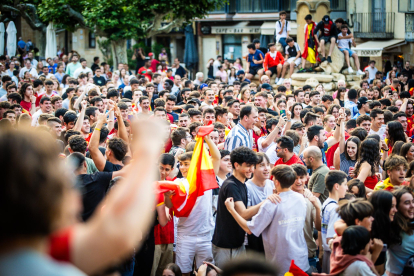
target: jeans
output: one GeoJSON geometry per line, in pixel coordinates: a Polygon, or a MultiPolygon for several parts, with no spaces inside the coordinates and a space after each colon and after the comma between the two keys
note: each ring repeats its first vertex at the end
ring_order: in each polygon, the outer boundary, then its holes
{"type": "Polygon", "coordinates": [[[279,39],[279,43],[282,45],[283,53],[285,52],[285,49],[287,45],[286,40],[286,39],[287,38],[283,37],[279,39]]]}

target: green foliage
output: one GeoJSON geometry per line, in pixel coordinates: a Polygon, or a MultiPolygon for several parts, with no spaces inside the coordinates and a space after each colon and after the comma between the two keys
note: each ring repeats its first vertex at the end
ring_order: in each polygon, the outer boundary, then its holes
{"type": "Polygon", "coordinates": [[[98,46],[103,55],[103,58],[105,62],[109,64],[113,64],[113,60],[111,50],[111,42],[107,39],[99,39],[101,40],[97,40],[98,46]]]}

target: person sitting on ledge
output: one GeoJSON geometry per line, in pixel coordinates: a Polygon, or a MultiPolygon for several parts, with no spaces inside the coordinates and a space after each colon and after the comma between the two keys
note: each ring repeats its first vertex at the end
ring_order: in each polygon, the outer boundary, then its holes
{"type": "Polygon", "coordinates": [[[332,21],[328,15],[325,15],[322,19],[322,21],[318,23],[315,29],[314,33],[317,34],[319,30],[320,32],[321,30],[321,34],[319,38],[319,41],[317,41],[321,48],[321,53],[322,57],[319,62],[323,62],[326,60],[330,63],[332,63],[331,55],[333,51],[337,38],[338,35],[336,26],[333,21],[332,21]],[[327,59],[325,57],[325,44],[330,42],[330,46],[327,59]]]}
{"type": "Polygon", "coordinates": [[[338,42],[337,40],[339,50],[343,53],[344,53],[345,59],[348,66],[348,71],[351,75],[354,71],[350,65],[350,57],[352,56],[354,59],[355,65],[357,68],[357,75],[361,75],[365,74],[360,70],[360,65],[357,53],[351,50],[349,46],[350,41],[352,44],[352,46],[356,47],[355,39],[351,38],[346,39],[340,38],[346,36],[347,36],[348,27],[346,25],[342,25],[341,28],[341,32],[338,36],[338,42]]]}

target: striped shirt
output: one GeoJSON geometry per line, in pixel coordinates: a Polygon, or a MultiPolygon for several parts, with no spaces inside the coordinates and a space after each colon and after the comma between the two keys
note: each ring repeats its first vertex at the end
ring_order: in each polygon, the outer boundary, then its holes
{"type": "Polygon", "coordinates": [[[239,122],[229,133],[225,141],[224,148],[230,152],[237,148],[242,146],[247,147],[251,149],[253,148],[253,135],[252,130],[246,130],[239,122]]]}
{"type": "Polygon", "coordinates": [[[341,153],[340,156],[340,170],[344,172],[348,175],[347,177],[348,181],[352,180],[352,179],[349,175],[349,168],[351,167],[355,167],[356,161],[358,160],[348,160],[346,157],[345,153],[341,153]]]}

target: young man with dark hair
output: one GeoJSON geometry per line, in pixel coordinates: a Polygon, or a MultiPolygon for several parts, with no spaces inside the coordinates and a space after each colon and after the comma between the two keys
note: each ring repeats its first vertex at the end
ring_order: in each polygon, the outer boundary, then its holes
{"type": "Polygon", "coordinates": [[[248,56],[247,63],[248,64],[246,78],[250,80],[257,74],[258,74],[259,78],[260,79],[264,72],[263,71],[264,53],[257,49],[256,49],[254,44],[248,44],[247,46],[249,54],[248,56]]]}
{"type": "Polygon", "coordinates": [[[289,33],[291,29],[291,25],[289,21],[286,20],[287,15],[286,11],[280,11],[279,14],[279,19],[276,23],[276,27],[275,38],[276,43],[280,43],[282,47],[283,51],[285,49],[288,43],[287,42],[287,38],[289,37],[289,33]]]}
{"type": "Polygon", "coordinates": [[[286,71],[289,67],[289,75],[288,73],[289,78],[288,79],[290,83],[291,81],[291,75],[293,74],[294,68],[300,65],[301,63],[301,51],[299,45],[295,42],[294,42],[293,38],[290,37],[286,39],[286,41],[287,45],[283,48],[285,55],[285,63],[283,64],[282,79],[280,80],[279,81],[278,85],[282,85],[284,81],[284,77],[286,73],[286,71]]]}
{"type": "Polygon", "coordinates": [[[379,135],[381,140],[385,140],[386,135],[385,133],[386,129],[386,125],[384,123],[384,111],[380,110],[382,109],[374,108],[376,109],[371,110],[370,114],[371,120],[371,128],[369,132],[369,134],[375,134],[379,135]]]}
{"type": "Polygon", "coordinates": [[[351,74],[354,72],[351,66],[350,65],[350,58],[352,57],[354,58],[354,62],[357,69],[357,75],[365,75],[363,74],[365,73],[360,70],[360,65],[357,53],[351,50],[351,45],[356,48],[356,44],[355,41],[353,37],[349,37],[348,32],[349,31],[348,26],[344,25],[340,26],[340,31],[338,35],[338,40],[337,42],[339,50],[344,54],[346,63],[347,63],[348,67],[348,73],[351,74]]]}
{"type": "Polygon", "coordinates": [[[48,97],[44,96],[40,101],[40,109],[32,115],[32,126],[37,126],[38,124],[38,119],[40,115],[45,113],[50,114],[52,113],[52,108],[51,99],[48,97]]]}
{"type": "Polygon", "coordinates": [[[295,183],[291,186],[291,190],[300,194],[305,198],[306,204],[306,216],[304,228],[304,232],[305,240],[307,244],[308,254],[308,261],[313,271],[317,271],[317,257],[316,252],[318,248],[314,238],[314,227],[317,231],[321,231],[321,204],[319,200],[315,197],[312,194],[305,186],[308,179],[308,175],[306,167],[300,164],[294,164],[290,167],[296,172],[296,178],[295,183]]]}
{"type": "Polygon", "coordinates": [[[266,259],[272,262],[282,273],[289,270],[291,261],[295,259],[295,264],[304,271],[308,272],[309,268],[307,247],[303,230],[305,225],[306,213],[306,202],[303,196],[291,190],[290,188],[296,180],[296,173],[292,168],[286,165],[280,165],[272,169],[271,173],[273,177],[273,181],[279,196],[282,201],[276,205],[269,200],[265,200],[262,204],[256,205],[255,207],[260,205],[260,208],[250,221],[245,221],[250,218],[237,211],[237,201],[230,195],[226,197],[225,205],[229,213],[241,228],[249,234],[253,234],[256,236],[262,235],[266,259]],[[290,228],[287,235],[286,228],[290,228]]]}
{"type": "Polygon", "coordinates": [[[325,186],[329,193],[329,197],[323,202],[321,215],[322,219],[321,224],[321,230],[322,238],[323,252],[322,273],[330,273],[330,260],[331,250],[329,246],[329,241],[334,237],[335,233],[334,225],[340,218],[336,210],[338,206],[339,199],[344,198],[346,193],[348,189],[347,182],[347,174],[341,171],[330,171],[326,174],[325,181],[325,186]]]}
{"type": "Polygon", "coordinates": [[[320,92],[318,91],[312,91],[309,95],[310,100],[309,107],[311,108],[316,106],[319,105],[321,99],[320,94],[320,92]]]}
{"type": "Polygon", "coordinates": [[[371,117],[368,115],[362,115],[358,117],[356,121],[356,126],[364,128],[367,132],[368,133],[371,129],[371,117]]]}
{"type": "Polygon", "coordinates": [[[225,149],[231,152],[236,148],[243,146],[247,147],[251,149],[253,148],[253,143],[252,130],[254,126],[258,119],[258,111],[256,107],[248,105],[244,105],[240,112],[240,121],[229,133],[226,139],[225,144],[225,149]]]}
{"type": "MultiPolygon", "coordinates": [[[[258,163],[258,158],[255,152],[248,148],[244,147],[239,147],[231,151],[230,158],[233,169],[233,174],[224,181],[220,189],[217,210],[216,225],[212,241],[214,258],[216,265],[221,266],[231,258],[244,254],[245,250],[244,243],[245,229],[241,228],[226,207],[225,202],[227,198],[232,198],[234,202],[234,211],[245,219],[250,219],[257,213],[262,203],[254,206],[248,207],[248,194],[245,181],[252,176],[254,166],[258,163]]],[[[274,200],[279,196],[271,195],[274,200]]]]}
{"type": "Polygon", "coordinates": [[[190,121],[191,123],[196,122],[200,122],[201,124],[202,120],[202,115],[201,111],[197,110],[199,109],[192,108],[190,109],[189,109],[187,113],[188,113],[190,117],[190,121]]]}
{"type": "Polygon", "coordinates": [[[316,42],[320,45],[321,49],[321,56],[322,54],[321,62],[324,62],[326,59],[329,63],[333,63],[331,58],[332,52],[336,44],[338,34],[336,26],[330,18],[329,15],[325,15],[322,19],[322,21],[318,23],[314,31],[315,34],[317,34],[319,30],[321,33],[320,37],[316,39],[316,42]],[[327,60],[325,57],[325,45],[326,43],[330,43],[330,45],[327,60]]]}
{"type": "Polygon", "coordinates": [[[344,105],[344,107],[350,109],[351,113],[351,117],[353,117],[358,113],[357,102],[358,93],[357,92],[355,89],[350,89],[347,94],[348,95],[348,99],[345,98],[344,105]]]}
{"type": "Polygon", "coordinates": [[[185,151],[185,149],[186,145],[192,141],[192,137],[189,132],[188,128],[179,127],[172,131],[171,136],[171,140],[173,145],[169,152],[171,154],[175,157],[177,150],[181,148],[185,151]]]}
{"type": "Polygon", "coordinates": [[[237,125],[239,123],[240,119],[240,113],[241,109],[240,102],[238,99],[232,99],[234,100],[230,100],[227,104],[228,110],[233,116],[233,123],[237,125]]]}
{"type": "Polygon", "coordinates": [[[389,156],[386,160],[384,164],[384,171],[386,171],[386,176],[388,176],[386,179],[377,183],[374,189],[375,191],[380,190],[385,190],[392,191],[398,187],[403,186],[408,186],[411,184],[405,179],[406,172],[409,166],[405,157],[397,155],[398,154],[394,154],[389,156]]]}
{"type": "Polygon", "coordinates": [[[274,166],[283,165],[303,164],[303,163],[297,155],[293,152],[294,144],[293,139],[287,136],[282,136],[276,140],[277,145],[275,150],[279,158],[276,162],[274,166]]]}

